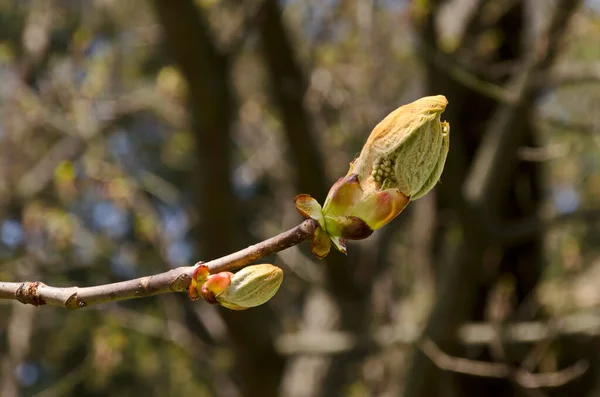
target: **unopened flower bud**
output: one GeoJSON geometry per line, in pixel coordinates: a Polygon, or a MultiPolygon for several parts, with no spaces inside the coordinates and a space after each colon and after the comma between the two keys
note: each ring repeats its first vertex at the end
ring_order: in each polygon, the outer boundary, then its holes
{"type": "Polygon", "coordinates": [[[319,259],[327,255],[332,242],[340,252],[346,253],[345,239],[363,239],[371,235],[373,231],[387,224],[401,212],[409,202],[422,196],[435,186],[443,170],[449,147],[449,124],[439,119],[448,102],[443,95],[422,98],[410,104],[402,106],[391,113],[374,128],[359,156],[350,166],[348,174],[336,182],[331,188],[322,208],[314,198],[305,194],[297,196],[295,202],[297,208],[302,215],[315,219],[319,225],[313,236],[312,251],[319,259]]]}
{"type": "Polygon", "coordinates": [[[201,262],[198,262],[193,272],[190,285],[188,289],[188,294],[189,298],[193,301],[197,300],[201,298],[201,288],[202,284],[206,281],[210,274],[209,268],[201,262]]]}
{"type": "Polygon", "coordinates": [[[207,303],[215,304],[219,303],[217,296],[221,295],[232,283],[232,278],[234,274],[230,272],[221,272],[209,275],[208,277],[201,287],[201,295],[207,303]]]}
{"type": "MultiPolygon", "coordinates": [[[[217,302],[223,306],[235,310],[242,310],[261,305],[273,297],[278,290],[283,280],[283,272],[280,268],[270,264],[262,264],[248,266],[238,272],[231,275],[230,284],[221,291],[216,292],[214,295],[217,302]]],[[[210,284],[210,277],[207,283],[210,284]]],[[[207,289],[211,289],[211,284],[207,289]]]]}
{"type": "Polygon", "coordinates": [[[375,190],[397,188],[403,194],[413,200],[421,197],[434,187],[438,181],[444,166],[449,147],[449,123],[441,121],[440,117],[449,102],[443,95],[422,98],[412,103],[400,107],[391,113],[375,127],[363,148],[360,155],[351,166],[350,172],[358,175],[365,193],[375,190]]]}

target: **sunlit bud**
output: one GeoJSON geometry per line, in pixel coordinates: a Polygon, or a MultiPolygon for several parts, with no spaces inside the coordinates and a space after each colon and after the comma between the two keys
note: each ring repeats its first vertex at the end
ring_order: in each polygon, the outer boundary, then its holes
{"type": "Polygon", "coordinates": [[[219,303],[218,297],[231,285],[234,274],[230,272],[220,272],[215,274],[209,275],[205,282],[201,287],[201,295],[206,302],[213,304],[219,303]]]}
{"type": "Polygon", "coordinates": [[[363,220],[370,229],[375,230],[381,228],[395,218],[406,206],[409,202],[409,198],[403,194],[396,188],[390,188],[381,191],[377,191],[365,196],[351,211],[351,216],[363,220]]]}
{"type": "Polygon", "coordinates": [[[400,107],[391,113],[374,128],[360,154],[351,166],[350,172],[358,175],[362,189],[367,195],[374,190],[396,188],[411,200],[421,197],[434,187],[442,173],[449,147],[449,138],[450,128],[448,122],[442,122],[440,118],[448,103],[444,96],[439,95],[422,98],[412,103],[400,107]]]}
{"type": "Polygon", "coordinates": [[[210,274],[208,266],[201,264],[204,262],[198,262],[194,270],[189,288],[188,289],[188,295],[192,301],[197,300],[201,298],[201,291],[202,285],[207,279],[210,274]]]}
{"type": "Polygon", "coordinates": [[[210,279],[205,283],[208,284],[207,289],[214,293],[214,297],[219,304],[230,309],[237,310],[243,310],[252,307],[258,306],[266,302],[273,297],[278,290],[283,280],[283,271],[279,268],[270,264],[261,264],[248,266],[238,272],[231,275],[229,285],[222,289],[225,283],[220,282],[224,280],[216,280],[216,290],[210,279]]]}
{"type": "Polygon", "coordinates": [[[369,237],[373,231],[384,226],[397,216],[409,202],[424,195],[436,185],[443,170],[449,147],[449,123],[440,121],[440,117],[448,102],[443,95],[422,98],[410,104],[402,106],[391,113],[374,128],[359,156],[350,166],[348,174],[336,182],[331,188],[322,208],[316,200],[305,194],[297,196],[295,202],[297,208],[302,215],[315,219],[319,225],[314,234],[311,247],[313,254],[319,258],[325,257],[329,252],[332,242],[341,253],[346,253],[345,239],[357,240],[369,237]]]}

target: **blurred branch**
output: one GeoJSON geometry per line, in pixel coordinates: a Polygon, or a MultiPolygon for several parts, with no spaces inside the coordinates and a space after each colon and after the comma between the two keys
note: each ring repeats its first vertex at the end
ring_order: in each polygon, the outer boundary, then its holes
{"type": "Polygon", "coordinates": [[[162,339],[174,344],[197,359],[202,358],[207,359],[205,345],[201,339],[195,334],[189,331],[187,327],[182,323],[175,321],[161,318],[121,307],[116,306],[106,310],[106,307],[98,311],[103,315],[109,318],[113,317],[117,319],[120,326],[148,336],[162,339]]]}
{"type": "Polygon", "coordinates": [[[425,15],[419,15],[420,19],[416,22],[420,24],[419,28],[425,43],[429,43],[437,49],[438,47],[438,35],[436,23],[438,15],[441,9],[449,0],[433,0],[426,3],[426,5],[422,11],[425,15]]]}
{"type": "MultiPolygon", "coordinates": [[[[495,323],[466,323],[459,327],[455,339],[461,344],[471,346],[489,346],[499,340],[506,344],[531,344],[547,340],[551,336],[571,337],[584,335],[589,336],[600,336],[600,312],[594,311],[584,311],[554,318],[550,323],[539,321],[528,321],[516,323],[499,324],[495,323]]],[[[383,349],[395,346],[400,347],[407,347],[412,346],[419,342],[422,332],[417,327],[406,327],[386,326],[372,332],[369,338],[362,338],[347,331],[305,331],[284,334],[279,336],[276,343],[278,349],[282,354],[289,355],[307,354],[316,355],[334,355],[349,351],[366,349],[369,345],[383,349]]]]}
{"type": "MultiPolygon", "coordinates": [[[[39,282],[0,282],[0,299],[10,299],[37,306],[46,304],[65,307],[71,309],[76,309],[107,302],[137,298],[172,292],[182,292],[188,289],[195,266],[186,266],[177,268],[163,273],[121,282],[83,288],[75,287],[58,288],[49,286],[39,282]]],[[[301,243],[311,237],[316,226],[316,222],[309,219],[295,227],[274,237],[231,254],[202,264],[208,266],[211,273],[233,270],[244,266],[251,262],[271,254],[301,243]]]]}
{"type": "Polygon", "coordinates": [[[582,122],[570,120],[565,120],[554,116],[546,115],[540,118],[541,123],[548,125],[549,127],[571,131],[579,133],[600,133],[600,125],[596,125],[591,123],[582,122]]]}
{"type": "Polygon", "coordinates": [[[518,92],[506,88],[481,78],[471,71],[451,54],[446,54],[436,48],[431,47],[428,43],[423,42],[421,45],[424,57],[438,68],[448,74],[448,76],[462,85],[483,96],[491,98],[501,103],[514,103],[518,102],[518,92]]]}
{"type": "Polygon", "coordinates": [[[519,147],[517,154],[518,158],[523,161],[534,162],[544,162],[558,159],[567,155],[569,149],[567,144],[561,143],[555,143],[539,147],[523,146],[519,147]]]}
{"type": "MultiPolygon", "coordinates": [[[[447,243],[451,255],[441,255],[437,299],[423,334],[448,350],[457,341],[452,337],[475,309],[481,281],[481,268],[487,248],[494,243],[494,232],[498,224],[497,214],[500,207],[499,201],[506,197],[518,160],[516,155],[518,147],[526,143],[527,128],[539,89],[537,82],[539,75],[547,71],[556,57],[561,39],[565,33],[569,20],[581,1],[561,0],[553,11],[547,30],[538,36],[534,46],[525,47],[521,52],[522,66],[505,86],[514,94],[516,101],[498,104],[486,120],[476,120],[488,123],[471,165],[467,169],[466,164],[457,164],[460,160],[460,152],[448,157],[447,171],[453,171],[460,175],[467,170],[464,181],[457,178],[447,194],[454,203],[463,233],[463,240],[460,245],[447,243]]],[[[442,390],[434,381],[436,369],[422,351],[416,351],[406,378],[405,393],[407,397],[429,396],[442,390]]],[[[438,79],[432,74],[433,89],[445,88],[448,79],[438,79]]],[[[527,34],[533,29],[525,21],[518,35],[527,34]]],[[[472,118],[468,113],[458,113],[456,117],[472,118]]],[[[426,43],[430,43],[425,32],[421,35],[426,43]]],[[[479,96],[472,96],[474,101],[482,100],[479,96]]],[[[465,101],[464,106],[472,105],[465,101]]]]}
{"type": "Polygon", "coordinates": [[[442,351],[431,339],[425,339],[419,347],[438,367],[444,370],[476,376],[498,378],[512,378],[520,385],[525,388],[538,389],[536,388],[558,387],[570,382],[575,379],[583,375],[589,367],[589,363],[585,360],[581,360],[566,368],[556,372],[534,374],[519,368],[514,368],[506,364],[480,361],[451,356],[442,351]]]}
{"type": "Polygon", "coordinates": [[[594,82],[596,83],[600,83],[600,62],[590,62],[588,63],[571,63],[558,65],[539,80],[546,87],[560,88],[564,86],[594,82]]]}
{"type": "Polygon", "coordinates": [[[496,234],[497,239],[504,244],[515,244],[523,241],[538,233],[564,224],[569,222],[578,221],[585,221],[589,222],[595,220],[600,219],[600,209],[588,209],[586,210],[579,210],[572,212],[549,217],[534,216],[509,223],[501,227],[496,234]]]}
{"type": "Polygon", "coordinates": [[[492,119],[475,156],[472,166],[464,187],[464,193],[468,200],[476,207],[490,208],[496,203],[492,202],[500,196],[498,192],[503,190],[508,180],[507,176],[515,166],[517,158],[509,153],[515,153],[520,143],[522,132],[520,126],[520,120],[524,115],[538,90],[537,79],[547,71],[557,54],[558,48],[571,16],[577,8],[579,1],[564,0],[558,3],[545,35],[537,39],[537,43],[532,50],[529,59],[525,59],[521,72],[516,75],[508,86],[513,88],[517,100],[511,103],[502,105],[498,108],[492,119]]]}
{"type": "Polygon", "coordinates": [[[226,48],[228,55],[233,56],[239,54],[242,48],[247,41],[250,34],[258,22],[258,18],[262,7],[262,1],[256,2],[242,2],[239,6],[244,14],[243,19],[237,31],[228,43],[226,48]]]}
{"type": "Polygon", "coordinates": [[[31,397],[55,397],[68,395],[75,387],[78,384],[85,381],[85,379],[89,377],[90,372],[94,370],[94,359],[93,355],[88,355],[85,359],[53,384],[40,392],[31,397]]]}
{"type": "Polygon", "coordinates": [[[17,186],[17,191],[20,196],[24,198],[30,198],[38,194],[48,186],[53,180],[56,168],[62,161],[75,158],[83,153],[85,146],[85,141],[80,138],[68,136],[61,139],[49,149],[43,157],[24,175],[20,179],[17,186]]]}
{"type": "Polygon", "coordinates": [[[157,115],[172,125],[182,125],[186,117],[179,107],[173,104],[156,94],[154,90],[145,88],[112,101],[103,101],[111,110],[111,117],[100,123],[93,129],[89,131],[82,131],[60,113],[49,111],[34,93],[25,87],[20,87],[17,94],[17,100],[24,103],[28,106],[33,106],[34,122],[66,135],[51,147],[43,157],[21,179],[18,184],[17,189],[20,195],[26,198],[34,196],[40,192],[53,180],[55,169],[61,161],[76,158],[84,152],[88,143],[92,138],[105,135],[129,117],[142,112],[151,110],[157,115]]]}
{"type": "Polygon", "coordinates": [[[486,377],[503,378],[509,377],[511,370],[505,364],[488,362],[471,360],[463,358],[449,356],[440,349],[432,340],[427,338],[421,343],[419,347],[430,359],[435,365],[444,370],[476,376],[486,377]]]}
{"type": "Polygon", "coordinates": [[[492,28],[518,3],[518,0],[479,0],[471,2],[470,9],[465,13],[469,16],[465,22],[463,38],[456,53],[470,53],[476,46],[476,41],[481,39],[482,34],[492,28]]]}
{"type": "Polygon", "coordinates": [[[36,323],[33,308],[19,305],[13,303],[11,314],[8,321],[7,340],[8,353],[0,362],[2,375],[0,378],[0,395],[4,397],[16,397],[20,395],[19,384],[16,371],[18,367],[26,358],[30,350],[30,342],[36,323]]]}

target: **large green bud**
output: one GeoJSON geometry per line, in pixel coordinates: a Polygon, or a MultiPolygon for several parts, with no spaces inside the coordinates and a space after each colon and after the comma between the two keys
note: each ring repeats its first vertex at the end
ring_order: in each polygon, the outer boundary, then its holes
{"type": "Polygon", "coordinates": [[[295,204],[302,215],[318,220],[319,225],[313,237],[312,250],[317,257],[321,258],[327,255],[330,249],[331,241],[340,252],[346,253],[345,239],[362,239],[371,235],[373,231],[387,224],[399,214],[410,201],[421,197],[434,187],[442,173],[449,147],[449,123],[441,121],[440,117],[448,102],[443,95],[422,98],[410,104],[402,106],[391,113],[374,128],[357,159],[351,163],[348,174],[336,182],[330,190],[323,207],[311,196],[303,194],[296,197],[295,204]]]}
{"type": "Polygon", "coordinates": [[[189,295],[192,300],[202,298],[209,303],[218,304],[233,310],[242,310],[264,304],[276,294],[283,280],[283,271],[279,267],[269,264],[250,265],[235,273],[229,272],[222,272],[214,274],[209,274],[209,270],[205,265],[199,264],[193,274],[189,290],[189,295]]]}
{"type": "Polygon", "coordinates": [[[364,191],[385,188],[398,188],[401,193],[413,200],[420,198],[435,186],[439,179],[443,170],[449,147],[449,123],[441,121],[441,115],[449,102],[443,95],[422,98],[412,103],[402,106],[391,113],[376,126],[370,135],[359,156],[351,165],[350,172],[358,174],[364,191]]]}

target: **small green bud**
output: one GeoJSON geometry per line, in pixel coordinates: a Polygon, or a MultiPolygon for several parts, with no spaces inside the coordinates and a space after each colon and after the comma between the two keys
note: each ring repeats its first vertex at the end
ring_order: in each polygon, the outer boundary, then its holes
{"type": "Polygon", "coordinates": [[[214,294],[216,301],[223,306],[233,310],[243,310],[252,307],[258,306],[263,304],[273,297],[278,290],[283,280],[283,271],[278,267],[268,264],[261,264],[248,266],[238,272],[231,275],[229,285],[221,291],[214,294]]]}

